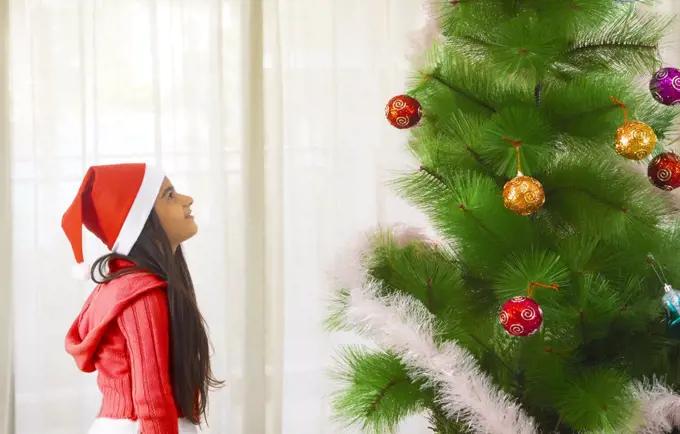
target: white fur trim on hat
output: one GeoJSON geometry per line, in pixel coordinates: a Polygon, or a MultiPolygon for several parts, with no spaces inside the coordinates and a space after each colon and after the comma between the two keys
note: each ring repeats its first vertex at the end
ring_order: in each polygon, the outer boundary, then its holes
{"type": "Polygon", "coordinates": [[[80,263],[72,267],[72,277],[78,280],[87,281],[91,279],[91,265],[87,263],[80,263]]]}
{"type": "Polygon", "coordinates": [[[144,176],[137,194],[112,248],[112,252],[124,255],[128,255],[139,237],[152,210],[158,194],[166,175],[160,170],[152,166],[146,165],[144,176]]]}

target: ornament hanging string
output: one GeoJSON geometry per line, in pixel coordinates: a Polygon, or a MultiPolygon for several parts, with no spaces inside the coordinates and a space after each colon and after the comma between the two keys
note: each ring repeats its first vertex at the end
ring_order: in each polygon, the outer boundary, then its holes
{"type": "Polygon", "coordinates": [[[521,169],[521,162],[520,149],[521,141],[511,139],[507,137],[503,137],[503,140],[507,141],[511,143],[512,143],[516,150],[517,162],[517,168],[518,176],[521,176],[522,172],[521,169]]]}
{"type": "Polygon", "coordinates": [[[610,99],[621,107],[622,111],[623,111],[624,123],[628,122],[628,109],[625,103],[624,103],[613,96],[610,96],[610,99]]]}
{"type": "Polygon", "coordinates": [[[669,322],[670,328],[680,324],[680,298],[677,293],[668,282],[662,268],[657,264],[653,255],[649,254],[648,257],[648,262],[663,285],[664,289],[664,294],[662,301],[665,305],[668,313],[670,317],[669,322]]]}
{"type": "Polygon", "coordinates": [[[535,289],[538,287],[543,288],[548,288],[558,292],[560,284],[548,284],[537,282],[531,281],[528,285],[527,289],[527,293],[528,297],[533,298],[533,294],[535,289]]]}
{"type": "Polygon", "coordinates": [[[667,280],[662,268],[657,264],[655,259],[653,255],[649,253],[648,258],[648,262],[662,284],[667,284],[667,280]]]}
{"type": "Polygon", "coordinates": [[[419,88],[431,80],[432,80],[432,76],[428,74],[426,74],[421,71],[419,71],[421,78],[420,82],[417,84],[416,88],[419,88]]]}
{"type": "Polygon", "coordinates": [[[661,47],[659,43],[657,46],[656,61],[656,65],[657,65],[655,69],[659,69],[663,67],[664,63],[663,58],[661,51],[661,47]]]}

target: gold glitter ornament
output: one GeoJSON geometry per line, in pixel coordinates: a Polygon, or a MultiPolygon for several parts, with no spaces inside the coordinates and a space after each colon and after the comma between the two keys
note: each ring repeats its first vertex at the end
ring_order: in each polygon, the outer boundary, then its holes
{"type": "Polygon", "coordinates": [[[505,207],[509,210],[519,215],[526,216],[533,214],[541,208],[545,201],[545,193],[541,183],[533,177],[525,176],[519,171],[518,176],[507,182],[504,186],[502,195],[505,207]]]}
{"type": "Polygon", "coordinates": [[[628,109],[625,103],[613,96],[609,96],[611,100],[622,108],[624,124],[617,129],[615,141],[615,149],[617,153],[626,158],[633,160],[640,160],[645,158],[651,154],[655,147],[657,142],[657,137],[653,129],[648,125],[642,122],[628,120],[628,109]]]}
{"type": "Polygon", "coordinates": [[[655,148],[657,143],[657,137],[653,129],[648,125],[642,122],[634,121],[625,122],[625,123],[617,129],[615,143],[615,148],[616,152],[627,159],[636,160],[640,160],[645,158],[651,154],[655,148]]]}
{"type": "Polygon", "coordinates": [[[504,186],[502,194],[505,207],[509,210],[517,214],[524,216],[528,216],[539,210],[543,205],[545,201],[545,193],[541,184],[537,179],[524,175],[521,171],[521,156],[520,151],[521,141],[504,137],[503,139],[512,143],[515,148],[517,160],[517,176],[507,182],[504,186]]]}

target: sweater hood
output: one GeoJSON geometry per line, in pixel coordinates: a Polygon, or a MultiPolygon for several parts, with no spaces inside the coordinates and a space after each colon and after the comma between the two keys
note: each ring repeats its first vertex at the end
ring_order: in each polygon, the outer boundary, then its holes
{"type": "Polygon", "coordinates": [[[79,369],[84,372],[94,372],[96,356],[100,343],[104,337],[109,326],[116,321],[122,311],[141,295],[149,291],[166,285],[164,281],[155,275],[144,273],[131,273],[117,278],[111,281],[97,286],[86,301],[80,313],[67,332],[65,343],[66,352],[73,357],[79,369]]]}

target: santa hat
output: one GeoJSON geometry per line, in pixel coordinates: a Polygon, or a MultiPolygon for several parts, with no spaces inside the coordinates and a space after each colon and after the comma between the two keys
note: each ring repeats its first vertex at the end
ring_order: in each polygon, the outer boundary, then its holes
{"type": "Polygon", "coordinates": [[[73,202],[64,214],[62,220],[62,227],[72,247],[77,265],[73,271],[75,276],[87,279],[90,275],[90,267],[85,263],[83,253],[83,225],[103,242],[111,252],[127,255],[135,244],[150,214],[165,177],[164,173],[158,169],[143,163],[105,165],[90,167],[85,176],[73,202]]]}

